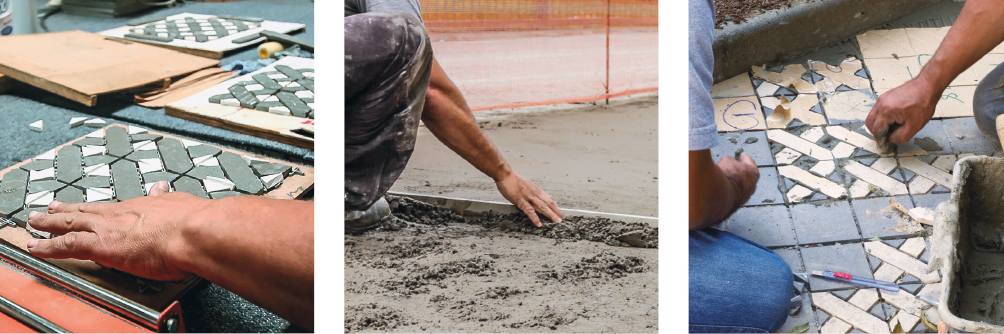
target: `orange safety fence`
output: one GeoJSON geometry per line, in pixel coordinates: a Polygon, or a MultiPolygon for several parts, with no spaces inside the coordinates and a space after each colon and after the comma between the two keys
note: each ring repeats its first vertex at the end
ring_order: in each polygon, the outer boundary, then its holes
{"type": "Polygon", "coordinates": [[[595,101],[636,93],[657,91],[658,87],[658,2],[653,0],[614,0],[592,1],[557,0],[420,0],[425,24],[431,38],[436,59],[461,90],[474,111],[551,104],[595,101]]]}

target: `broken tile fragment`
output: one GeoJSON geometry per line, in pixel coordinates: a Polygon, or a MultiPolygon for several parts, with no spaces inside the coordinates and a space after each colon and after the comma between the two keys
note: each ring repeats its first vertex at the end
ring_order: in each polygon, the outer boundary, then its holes
{"type": "Polygon", "coordinates": [[[54,199],[54,193],[51,191],[44,191],[36,193],[27,193],[25,201],[25,206],[29,208],[43,208],[48,206],[54,199]]]}
{"type": "Polygon", "coordinates": [[[128,125],[128,133],[129,135],[133,135],[147,133],[148,131],[147,129],[134,126],[130,125],[129,127],[128,125]]]}
{"type": "Polygon", "coordinates": [[[31,170],[29,173],[29,181],[52,180],[55,176],[55,168],[47,168],[49,169],[37,170],[31,170]]]}
{"type": "Polygon", "coordinates": [[[144,196],[145,194],[141,185],[140,176],[135,163],[125,160],[121,160],[111,165],[111,173],[118,200],[123,201],[144,196]]]}
{"type": "Polygon", "coordinates": [[[133,134],[130,136],[132,142],[151,141],[157,141],[164,137],[161,137],[163,136],[146,133],[143,133],[139,134],[133,134]]]}
{"type": "Polygon", "coordinates": [[[29,125],[29,127],[32,131],[41,132],[43,129],[43,124],[44,124],[43,120],[39,120],[35,122],[34,122],[29,125]]]}
{"type": "Polygon", "coordinates": [[[844,88],[852,90],[867,89],[871,86],[867,76],[864,72],[862,61],[852,57],[845,59],[836,65],[831,65],[821,61],[817,61],[809,60],[809,70],[822,75],[823,79],[815,83],[819,92],[835,92],[844,88]]]}
{"type": "Polygon", "coordinates": [[[925,283],[935,283],[940,282],[940,275],[936,272],[928,272],[928,266],[924,263],[881,242],[878,241],[864,242],[865,248],[869,255],[872,255],[882,260],[884,264],[889,264],[919,278],[925,283]]]}
{"type": "MultiPolygon", "coordinates": [[[[277,163],[265,162],[251,162],[250,165],[257,175],[262,176],[270,175],[275,174],[280,174],[283,176],[287,176],[291,170],[291,167],[287,165],[277,163]]],[[[763,144],[766,148],[766,140],[763,144]]]]}
{"type": "Polygon", "coordinates": [[[200,179],[204,179],[209,176],[221,178],[226,178],[222,168],[219,166],[198,166],[184,174],[195,178],[200,179]]]}
{"type": "Polygon", "coordinates": [[[219,199],[228,197],[239,196],[243,196],[244,194],[238,192],[232,191],[222,191],[218,192],[214,192],[209,194],[212,200],[213,199],[219,199]]]}
{"type": "Polygon", "coordinates": [[[195,145],[190,147],[186,145],[190,157],[194,159],[195,158],[206,156],[214,156],[220,153],[221,151],[220,149],[209,145],[195,145]]]}
{"type": "Polygon", "coordinates": [[[273,174],[271,175],[267,175],[260,178],[265,186],[265,190],[268,191],[277,188],[282,183],[283,179],[283,174],[273,174]]]}
{"type": "Polygon", "coordinates": [[[197,166],[219,166],[219,164],[218,159],[217,159],[213,156],[201,156],[203,157],[198,157],[193,159],[193,163],[197,166]]]}
{"type": "Polygon", "coordinates": [[[907,208],[912,208],[913,205],[908,196],[873,198],[857,200],[853,201],[854,212],[861,230],[862,239],[902,237],[915,235],[923,229],[921,225],[899,211],[890,208],[890,200],[896,201],[907,208]]]}
{"type": "Polygon", "coordinates": [[[85,192],[86,196],[86,202],[103,202],[112,201],[116,192],[111,188],[87,188],[85,192]]]}
{"type": "Polygon", "coordinates": [[[90,127],[95,128],[100,128],[106,126],[107,124],[104,120],[95,118],[96,119],[91,119],[84,122],[84,124],[90,127]]]}
{"type": "Polygon", "coordinates": [[[215,192],[227,190],[235,190],[235,184],[224,178],[220,178],[211,176],[207,176],[203,181],[206,191],[210,193],[215,192]]]}
{"type": "Polygon", "coordinates": [[[84,167],[84,176],[111,176],[110,169],[108,164],[100,164],[96,165],[84,167]]]}
{"type": "Polygon", "coordinates": [[[149,159],[142,159],[136,163],[141,174],[151,173],[152,172],[163,171],[164,168],[159,158],[153,158],[149,159]]]}
{"type": "Polygon", "coordinates": [[[86,138],[76,141],[72,144],[81,147],[90,146],[105,146],[105,141],[103,137],[99,138],[90,137],[86,137],[86,138]]]}
{"type": "Polygon", "coordinates": [[[74,128],[83,125],[87,118],[85,117],[71,117],[69,124],[70,128],[74,128]]]}
{"type": "Polygon", "coordinates": [[[103,164],[110,164],[118,160],[114,157],[106,155],[98,155],[96,156],[91,156],[83,158],[83,163],[85,167],[103,164]]]}
{"type": "Polygon", "coordinates": [[[201,182],[198,180],[187,176],[183,176],[174,181],[173,186],[176,191],[184,192],[204,198],[209,200],[209,197],[201,182]]]}
{"type": "Polygon", "coordinates": [[[146,141],[134,142],[132,145],[133,150],[136,151],[140,151],[157,150],[157,146],[155,142],[150,140],[144,140],[146,141]]]}
{"type": "Polygon", "coordinates": [[[99,155],[104,155],[108,153],[105,146],[92,146],[88,145],[90,146],[85,146],[81,147],[81,150],[83,157],[87,157],[99,155]]]}
{"type": "Polygon", "coordinates": [[[753,78],[762,80],[776,85],[782,87],[792,88],[795,92],[803,94],[813,94],[817,91],[814,82],[810,81],[802,76],[808,71],[802,64],[790,64],[782,67],[783,71],[776,72],[763,66],[752,66],[751,71],[753,78]]]}
{"type": "Polygon", "coordinates": [[[28,181],[28,172],[18,169],[14,169],[5,174],[0,182],[0,216],[7,217],[23,207],[28,181]]]}
{"type": "Polygon", "coordinates": [[[264,187],[260,179],[255,175],[253,171],[240,155],[229,152],[223,152],[217,157],[221,167],[225,173],[228,179],[235,183],[237,189],[243,192],[254,194],[260,194],[264,191],[264,187]]]}

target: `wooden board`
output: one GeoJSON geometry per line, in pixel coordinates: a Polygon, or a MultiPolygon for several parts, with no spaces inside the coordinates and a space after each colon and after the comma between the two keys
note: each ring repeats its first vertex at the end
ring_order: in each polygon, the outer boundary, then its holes
{"type": "MultiPolygon", "coordinates": [[[[73,273],[124,297],[156,310],[163,310],[202,279],[198,277],[194,277],[188,280],[179,282],[161,282],[162,292],[143,294],[138,291],[140,285],[132,275],[125,275],[109,269],[104,268],[94,262],[71,259],[47,259],[45,260],[73,273]]],[[[222,151],[291,166],[300,170],[304,175],[289,175],[279,187],[265,193],[262,197],[287,200],[297,199],[313,189],[314,181],[314,169],[273,159],[213,145],[204,144],[218,148],[222,151]]],[[[26,229],[7,226],[0,228],[0,237],[24,249],[28,240],[33,238],[26,229]]],[[[8,172],[33,161],[29,159],[0,171],[0,178],[8,172]]],[[[79,140],[86,138],[85,136],[55,147],[56,151],[79,140]]],[[[150,131],[148,133],[179,140],[183,138],[150,131]]],[[[114,124],[103,128],[106,130],[113,127],[126,127],[118,124],[114,124]]]]}
{"type": "Polygon", "coordinates": [[[0,40],[0,72],[16,80],[51,92],[88,106],[95,106],[98,95],[121,91],[157,83],[205,68],[220,65],[217,61],[138,43],[113,40],[101,35],[79,31],[6,36],[0,40]]]}
{"type": "Polygon", "coordinates": [[[209,102],[210,97],[228,92],[228,88],[239,82],[250,81],[255,74],[273,71],[276,65],[285,65],[293,67],[308,67],[313,68],[313,59],[286,57],[258,71],[228,80],[204,91],[177,102],[171,103],[166,106],[166,113],[172,116],[186,119],[229,130],[243,133],[291,145],[310,149],[314,149],[313,131],[315,124],[315,120],[289,116],[283,116],[257,110],[223,105],[209,102]]]}
{"type": "MultiPolygon", "coordinates": [[[[201,42],[175,39],[168,43],[163,42],[125,37],[132,31],[130,30],[147,25],[131,26],[124,26],[100,32],[99,34],[116,38],[121,38],[166,48],[207,58],[220,59],[228,52],[250,46],[256,45],[265,41],[264,37],[241,43],[233,43],[234,40],[257,34],[264,30],[269,30],[288,34],[306,30],[305,24],[270,21],[266,20],[260,22],[261,26],[256,28],[244,31],[206,42],[201,42]]],[[[168,16],[166,20],[178,20],[187,17],[198,19],[214,18],[217,16],[188,13],[182,13],[175,15],[168,16]]]]}

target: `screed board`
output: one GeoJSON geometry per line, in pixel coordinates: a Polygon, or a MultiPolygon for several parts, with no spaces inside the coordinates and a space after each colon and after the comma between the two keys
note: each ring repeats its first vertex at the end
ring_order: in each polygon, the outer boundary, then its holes
{"type": "MultiPolygon", "coordinates": [[[[0,219],[5,223],[0,229],[0,237],[23,248],[31,238],[50,237],[47,233],[31,229],[24,223],[30,211],[45,210],[48,202],[54,199],[69,203],[90,202],[116,202],[145,195],[151,185],[160,180],[170,181],[173,191],[183,191],[210,198],[257,194],[262,197],[291,200],[298,198],[313,188],[314,169],[133,127],[111,125],[59,146],[37,157],[14,165],[0,172],[0,219]]],[[[87,261],[67,259],[49,261],[54,264],[122,296],[154,309],[163,309],[198,282],[199,278],[175,282],[160,282],[143,279],[87,261]]]]}
{"type": "Polygon", "coordinates": [[[161,20],[131,26],[129,25],[100,32],[102,35],[130,40],[168,48],[187,53],[208,58],[221,59],[226,52],[258,44],[264,41],[264,37],[252,38],[264,30],[274,31],[288,34],[305,30],[306,26],[302,24],[224,16],[183,13],[169,16],[161,20]]]}
{"type": "Polygon", "coordinates": [[[262,69],[224,82],[182,100],[166,105],[166,113],[169,115],[252,135],[304,148],[313,149],[314,110],[313,75],[313,59],[286,57],[262,69]]]}

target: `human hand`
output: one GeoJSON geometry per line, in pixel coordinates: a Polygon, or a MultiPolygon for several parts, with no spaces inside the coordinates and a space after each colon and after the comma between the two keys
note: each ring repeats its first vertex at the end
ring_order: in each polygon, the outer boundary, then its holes
{"type": "Polygon", "coordinates": [[[731,156],[723,156],[716,164],[731,182],[738,191],[737,198],[741,201],[740,204],[747,202],[755,192],[757,182],[760,176],[759,171],[754,160],[746,153],[742,153],[739,161],[731,156]]]}
{"type": "Polygon", "coordinates": [[[92,260],[99,264],[142,277],[165,281],[184,279],[194,275],[184,269],[186,249],[183,236],[186,222],[197,218],[209,206],[209,201],[190,194],[179,192],[169,193],[168,182],[160,181],[151,188],[149,196],[132,199],[118,203],[93,203],[71,204],[54,201],[48,207],[47,213],[33,212],[29,215],[28,225],[36,229],[60,235],[51,239],[32,239],[27,243],[28,250],[34,255],[45,258],[92,260]]]}
{"type": "Polygon", "coordinates": [[[536,185],[518,173],[514,171],[507,176],[496,182],[496,186],[502,195],[529,217],[535,226],[543,227],[537,213],[541,213],[553,222],[560,222],[564,215],[548,193],[545,192],[536,185]]]}
{"type": "Polygon", "coordinates": [[[892,143],[902,143],[908,141],[928,123],[933,116],[941,92],[936,90],[932,84],[919,77],[907,82],[879,96],[875,104],[866,119],[866,126],[878,142],[882,142],[880,131],[886,130],[888,141],[892,143]]]}

